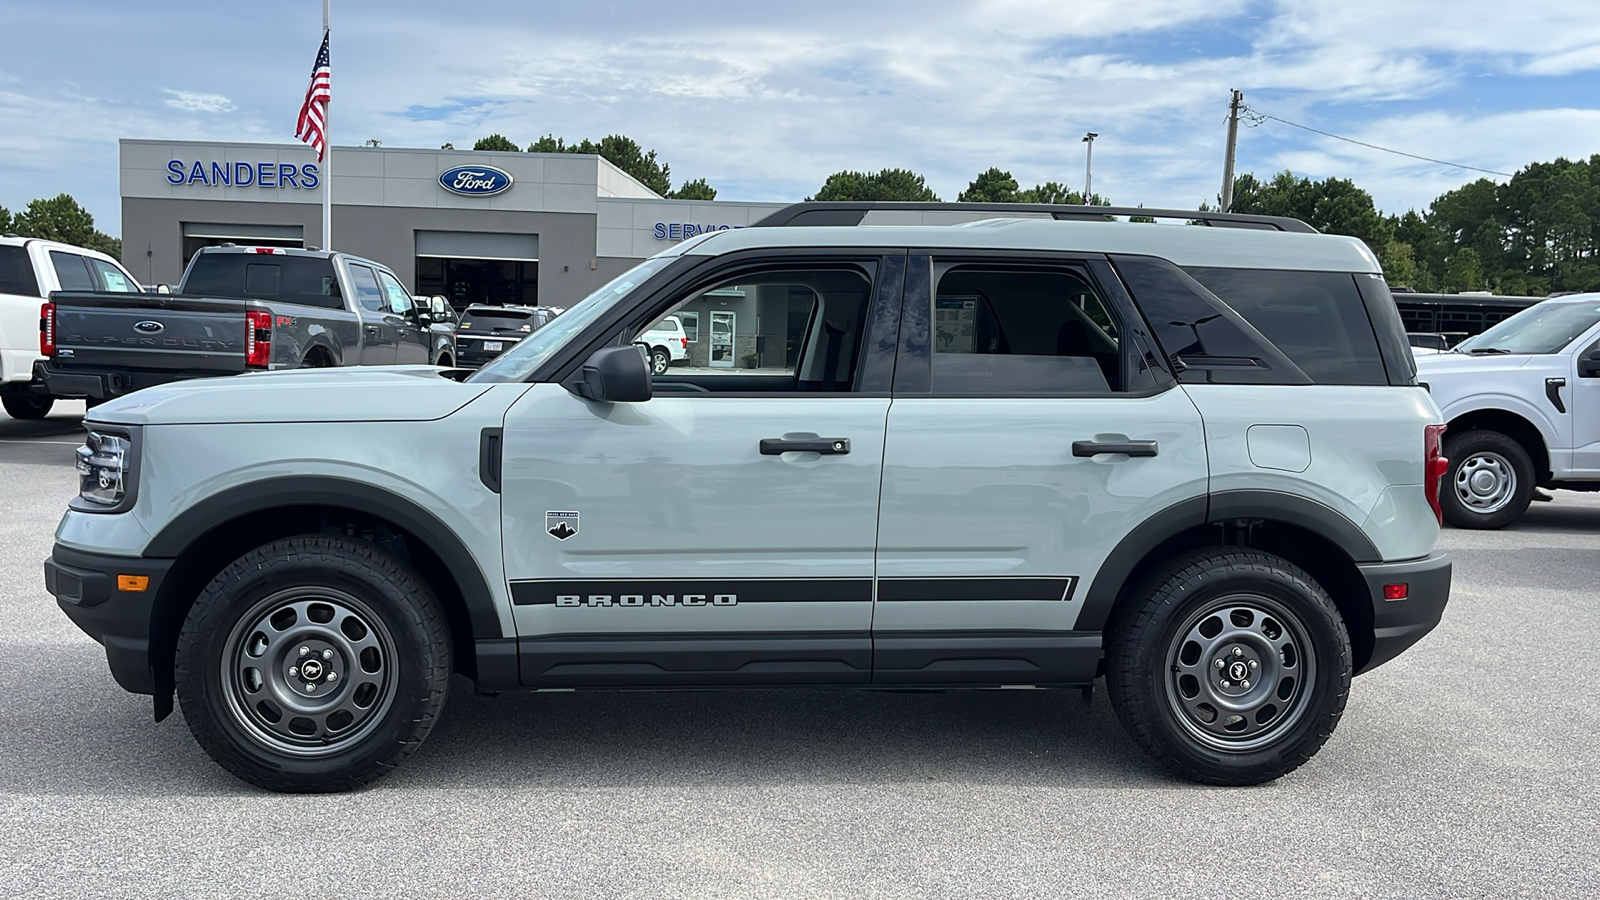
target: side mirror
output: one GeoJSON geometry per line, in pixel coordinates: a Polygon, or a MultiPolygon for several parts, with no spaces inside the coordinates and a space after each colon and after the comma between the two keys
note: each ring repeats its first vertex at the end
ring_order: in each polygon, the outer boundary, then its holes
{"type": "Polygon", "coordinates": [[[650,400],[653,394],[653,384],[646,354],[638,345],[602,348],[594,353],[583,365],[574,386],[574,392],[586,399],[602,402],[642,402],[650,400]]]}

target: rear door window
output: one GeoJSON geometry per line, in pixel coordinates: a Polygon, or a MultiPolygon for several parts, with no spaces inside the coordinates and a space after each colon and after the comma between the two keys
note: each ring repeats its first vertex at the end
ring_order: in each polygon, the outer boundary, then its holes
{"type": "Polygon", "coordinates": [[[1281,350],[1313,381],[1320,384],[1365,385],[1390,383],[1365,306],[1351,273],[1196,267],[1185,270],[1249,322],[1281,350]]]}
{"type": "Polygon", "coordinates": [[[67,291],[95,291],[96,287],[82,255],[58,251],[50,251],[50,257],[61,289],[67,291]]]}
{"type": "Polygon", "coordinates": [[[26,249],[21,246],[0,246],[0,293],[19,295],[29,297],[40,297],[40,292],[30,257],[26,249]]]}

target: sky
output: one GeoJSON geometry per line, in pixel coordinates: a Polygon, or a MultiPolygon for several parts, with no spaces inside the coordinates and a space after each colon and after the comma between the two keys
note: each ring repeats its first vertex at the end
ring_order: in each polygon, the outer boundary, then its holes
{"type": "MultiPolygon", "coordinates": [[[[1600,154],[1600,16],[1593,0],[866,0],[641,2],[333,0],[333,142],[431,148],[501,132],[523,146],[548,133],[574,140],[625,133],[670,163],[674,184],[704,176],[726,200],[795,201],[815,192],[831,172],[902,167],[921,173],[944,200],[953,200],[979,172],[998,165],[1027,187],[1048,180],[1083,187],[1086,131],[1095,131],[1092,187],[1118,204],[1191,209],[1220,193],[1229,89],[1241,89],[1251,110],[1367,143],[1507,174],[1533,162],[1600,154]]],[[[88,208],[103,231],[118,234],[117,139],[290,141],[320,36],[322,6],[315,0],[180,2],[173,0],[0,0],[0,31],[10,36],[0,60],[0,205],[16,211],[35,198],[69,192],[88,208]]],[[[1439,194],[1486,174],[1379,152],[1267,119],[1240,127],[1236,171],[1353,179],[1386,213],[1425,208],[1439,194]]]]}

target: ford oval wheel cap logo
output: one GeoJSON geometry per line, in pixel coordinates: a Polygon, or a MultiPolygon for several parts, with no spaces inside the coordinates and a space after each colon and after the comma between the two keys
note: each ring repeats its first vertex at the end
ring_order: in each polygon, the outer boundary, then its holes
{"type": "Polygon", "coordinates": [[[448,169],[440,174],[438,181],[443,188],[453,193],[469,196],[493,196],[509,190],[513,181],[512,176],[503,170],[490,166],[459,166],[448,169]]]}
{"type": "Polygon", "coordinates": [[[147,334],[154,334],[163,331],[165,326],[159,322],[151,320],[145,320],[135,323],[133,327],[138,331],[147,334]]]}

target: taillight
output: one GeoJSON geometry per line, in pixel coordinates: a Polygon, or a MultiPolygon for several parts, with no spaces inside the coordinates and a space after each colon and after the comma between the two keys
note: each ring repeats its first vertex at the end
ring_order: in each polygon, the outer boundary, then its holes
{"type": "Polygon", "coordinates": [[[56,347],[56,308],[54,303],[46,302],[41,307],[39,326],[40,331],[39,342],[40,354],[49,357],[53,357],[56,347]]]}
{"type": "Polygon", "coordinates": [[[268,366],[271,354],[272,316],[270,312],[250,310],[246,312],[246,335],[245,350],[247,367],[264,368],[268,366]]]}
{"type": "Polygon", "coordinates": [[[1449,469],[1449,460],[1441,455],[1441,438],[1446,429],[1445,425],[1427,425],[1425,429],[1425,461],[1424,482],[1426,498],[1439,521],[1443,521],[1440,499],[1441,483],[1449,469]]]}
{"type": "Polygon", "coordinates": [[[686,337],[682,337],[684,338],[680,338],[682,349],[687,352],[687,346],[688,342],[686,337]]]}

